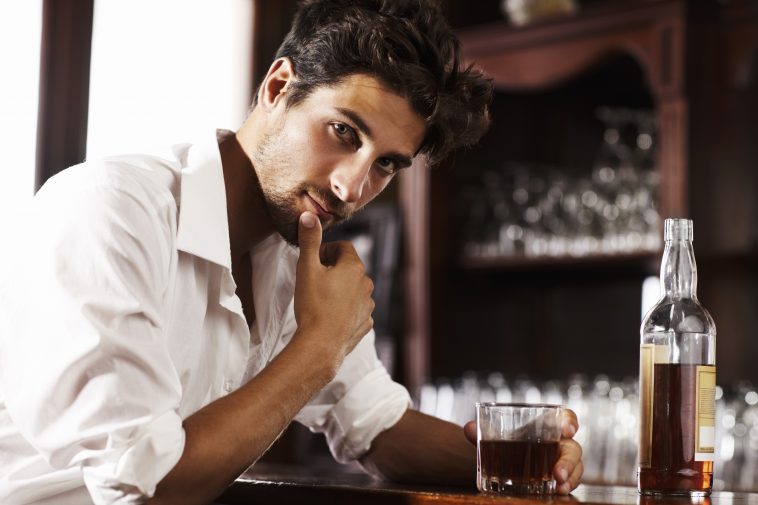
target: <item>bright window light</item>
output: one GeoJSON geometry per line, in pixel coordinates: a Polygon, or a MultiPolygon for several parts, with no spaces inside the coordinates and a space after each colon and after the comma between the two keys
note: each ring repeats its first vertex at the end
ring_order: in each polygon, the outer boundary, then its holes
{"type": "Polygon", "coordinates": [[[94,14],[87,151],[88,158],[180,142],[193,142],[216,128],[238,129],[245,117],[252,97],[251,60],[252,0],[134,0],[126,1],[96,0],[94,14]]]}
{"type": "Polygon", "coordinates": [[[641,308],[641,319],[643,319],[649,310],[657,303],[660,298],[660,282],[659,277],[652,276],[645,278],[642,285],[641,308]]]}
{"type": "MultiPolygon", "coordinates": [[[[34,192],[36,139],[42,16],[42,0],[26,0],[21,2],[0,2],[0,68],[2,72],[0,79],[0,144],[3,158],[0,170],[0,233],[5,232],[20,209],[30,201],[34,192]]],[[[0,262],[3,262],[3,248],[0,247],[0,262]]]]}

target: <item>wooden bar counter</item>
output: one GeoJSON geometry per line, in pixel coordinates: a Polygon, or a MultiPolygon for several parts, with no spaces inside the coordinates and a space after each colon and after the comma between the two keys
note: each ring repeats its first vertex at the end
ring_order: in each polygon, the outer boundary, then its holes
{"type": "Polygon", "coordinates": [[[354,473],[326,474],[317,470],[288,467],[250,468],[216,501],[216,505],[253,505],[266,504],[289,505],[293,504],[324,505],[490,505],[496,504],[529,505],[569,503],[603,505],[758,505],[758,493],[714,492],[711,497],[702,499],[643,497],[632,487],[599,486],[582,484],[569,496],[534,497],[514,496],[491,496],[478,493],[473,483],[471,488],[457,487],[423,486],[393,484],[377,480],[363,474],[354,473]]]}

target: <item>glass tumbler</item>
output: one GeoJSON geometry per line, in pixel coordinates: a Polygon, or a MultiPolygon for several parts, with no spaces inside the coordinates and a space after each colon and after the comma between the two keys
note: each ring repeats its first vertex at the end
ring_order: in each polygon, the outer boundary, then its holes
{"type": "Polygon", "coordinates": [[[548,404],[498,403],[476,403],[477,439],[477,487],[482,493],[505,494],[554,494],[556,487],[553,470],[560,454],[561,416],[561,406],[548,404]]]}

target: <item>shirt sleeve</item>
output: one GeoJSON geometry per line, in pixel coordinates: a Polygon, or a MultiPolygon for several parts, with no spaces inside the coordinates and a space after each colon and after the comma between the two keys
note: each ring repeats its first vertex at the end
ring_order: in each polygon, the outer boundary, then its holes
{"type": "Polygon", "coordinates": [[[162,298],[168,278],[170,227],[158,215],[156,202],[147,202],[145,194],[95,182],[60,191],[60,180],[42,189],[36,198],[26,232],[14,247],[24,255],[12,273],[12,282],[0,286],[0,387],[9,414],[25,438],[55,469],[78,467],[95,504],[129,504],[141,502],[154,493],[156,485],[180,459],[184,446],[183,422],[176,411],[181,397],[181,386],[162,335],[162,298]]]}
{"type": "Polygon", "coordinates": [[[393,381],[377,356],[374,344],[375,335],[373,329],[361,341],[346,358],[334,379],[311,400],[299,413],[295,419],[310,428],[312,432],[324,433],[331,452],[337,461],[345,463],[359,458],[369,450],[374,439],[378,434],[394,425],[411,405],[411,398],[405,387],[393,381]]]}

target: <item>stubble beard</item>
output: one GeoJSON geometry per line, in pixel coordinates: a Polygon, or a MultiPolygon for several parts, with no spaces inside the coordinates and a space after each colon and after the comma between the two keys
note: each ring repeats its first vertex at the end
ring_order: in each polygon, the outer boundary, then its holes
{"type": "Polygon", "coordinates": [[[340,200],[330,192],[324,191],[313,185],[302,181],[293,188],[287,188],[282,183],[297,173],[297,168],[293,166],[292,160],[298,156],[277,145],[276,133],[265,136],[255,150],[253,162],[261,192],[264,199],[267,213],[276,231],[286,242],[295,247],[299,247],[298,238],[298,226],[300,214],[297,202],[307,194],[318,196],[321,203],[325,203],[334,213],[334,219],[324,225],[324,230],[348,219],[352,213],[345,202],[340,200]],[[288,156],[285,152],[290,152],[288,156]]]}

